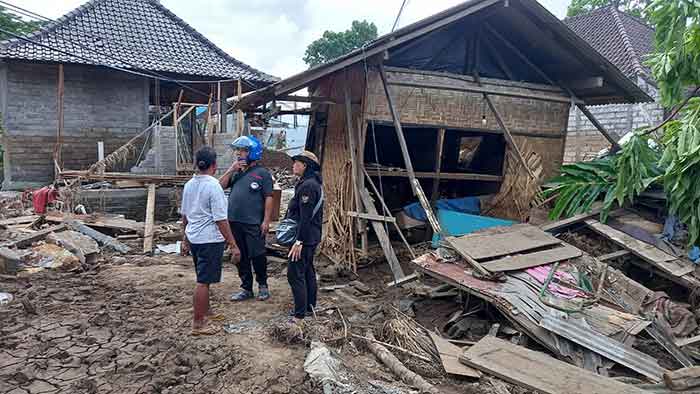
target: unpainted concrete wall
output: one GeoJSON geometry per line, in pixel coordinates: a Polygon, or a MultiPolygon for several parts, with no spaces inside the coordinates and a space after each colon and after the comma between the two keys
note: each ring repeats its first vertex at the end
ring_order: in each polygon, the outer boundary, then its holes
{"type": "MultiPolygon", "coordinates": [[[[104,68],[76,65],[64,65],[64,123],[62,156],[65,169],[83,169],[97,161],[97,141],[104,141],[106,155],[121,146],[146,126],[148,119],[148,81],[144,78],[104,68]]],[[[27,185],[42,184],[54,180],[53,152],[56,141],[58,118],[57,103],[58,65],[15,62],[0,63],[0,110],[3,118],[4,134],[2,143],[5,149],[5,173],[4,188],[20,188],[27,185]]]]}

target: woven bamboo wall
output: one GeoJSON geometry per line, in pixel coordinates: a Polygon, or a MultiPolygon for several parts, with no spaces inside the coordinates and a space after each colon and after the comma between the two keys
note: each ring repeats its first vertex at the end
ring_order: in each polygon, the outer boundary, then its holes
{"type": "MultiPolygon", "coordinates": [[[[354,235],[357,230],[354,221],[347,215],[347,211],[355,211],[355,196],[353,191],[351,171],[352,167],[346,118],[345,104],[328,105],[327,124],[322,143],[322,173],[324,180],[324,194],[325,192],[323,239],[321,246],[323,253],[354,271],[356,267],[355,244],[356,239],[354,235]]],[[[344,93],[345,86],[349,87],[352,102],[357,103],[352,106],[353,126],[353,133],[357,134],[357,128],[361,115],[361,107],[359,103],[364,95],[364,74],[361,68],[352,68],[330,75],[320,81],[314,94],[325,97],[329,97],[341,103],[345,102],[344,93]]]]}
{"type": "MultiPolygon", "coordinates": [[[[500,131],[498,123],[480,94],[455,91],[397,86],[390,86],[390,90],[402,122],[406,124],[433,125],[449,128],[468,128],[500,131]],[[486,117],[486,125],[481,121],[486,117]]],[[[527,140],[535,152],[543,158],[543,179],[545,180],[556,175],[562,163],[564,148],[564,135],[567,125],[570,104],[491,95],[494,104],[504,118],[506,125],[514,133],[519,144],[527,140]],[[534,133],[548,135],[545,137],[517,136],[517,133],[534,133]]],[[[375,71],[370,71],[367,98],[367,109],[366,118],[384,121],[392,121],[379,74],[375,71]]],[[[476,86],[474,82],[462,81],[440,76],[408,73],[404,72],[388,72],[388,76],[392,80],[471,86],[476,86]]],[[[525,93],[532,93],[533,89],[522,84],[499,80],[497,84],[484,84],[490,88],[503,89],[506,84],[510,90],[515,90],[525,93]]]]}

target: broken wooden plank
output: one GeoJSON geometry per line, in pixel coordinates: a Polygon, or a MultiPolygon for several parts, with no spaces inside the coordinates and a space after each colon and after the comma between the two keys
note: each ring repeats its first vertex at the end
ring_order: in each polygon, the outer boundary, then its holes
{"type": "Polygon", "coordinates": [[[689,367],[664,373],[663,378],[665,383],[670,389],[679,391],[688,390],[693,388],[700,387],[700,367],[689,367]]]}
{"type": "Polygon", "coordinates": [[[680,339],[675,342],[678,347],[682,347],[694,344],[700,342],[700,335],[696,335],[698,336],[689,337],[689,338],[680,339]]]}
{"type": "Polygon", "coordinates": [[[540,326],[556,334],[597,353],[604,357],[629,368],[657,382],[662,380],[663,374],[665,370],[659,366],[657,360],[631,347],[597,333],[588,328],[564,319],[554,318],[546,316],[540,322],[540,326]]]}
{"type": "Polygon", "coordinates": [[[128,253],[131,249],[127,245],[123,244],[115,239],[99,232],[75,220],[68,220],[64,223],[69,227],[75,230],[96,240],[99,244],[103,246],[107,246],[112,248],[118,252],[123,253],[128,253]]]}
{"type": "Polygon", "coordinates": [[[143,253],[151,253],[153,249],[154,223],[155,210],[155,206],[156,184],[149,184],[148,189],[145,223],[143,253]]]}
{"type": "Polygon", "coordinates": [[[618,251],[606,254],[596,257],[597,260],[602,262],[622,257],[626,256],[631,254],[631,252],[627,250],[621,250],[619,251],[618,251]]]}
{"type": "Polygon", "coordinates": [[[682,276],[695,271],[694,264],[679,259],[653,246],[638,240],[622,232],[600,222],[596,220],[589,219],[585,221],[587,226],[597,233],[612,241],[616,244],[628,250],[635,255],[664,271],[675,276],[682,276]]]}
{"type": "Polygon", "coordinates": [[[684,367],[690,367],[694,365],[693,360],[674,342],[672,338],[668,335],[653,322],[646,327],[646,332],[684,367]]]}
{"type": "Polygon", "coordinates": [[[387,287],[392,287],[401,286],[403,285],[417,280],[420,279],[420,274],[416,272],[411,274],[410,274],[403,277],[397,280],[395,280],[386,284],[387,287]]]}
{"type": "Polygon", "coordinates": [[[347,211],[348,216],[353,217],[370,220],[379,221],[384,222],[393,223],[397,220],[395,218],[391,216],[387,216],[377,215],[366,213],[362,213],[351,211],[347,211]]]}
{"type": "Polygon", "coordinates": [[[561,241],[549,234],[544,232],[536,227],[528,225],[512,226],[512,231],[499,234],[480,233],[476,233],[458,237],[448,237],[452,245],[460,251],[466,251],[473,259],[480,260],[498,257],[561,243],[561,241]]]}
{"type": "Polygon", "coordinates": [[[35,242],[44,239],[48,235],[54,232],[64,231],[67,227],[62,224],[60,225],[54,226],[47,228],[43,230],[37,231],[13,241],[6,242],[0,245],[0,246],[11,247],[24,248],[29,246],[35,242]]]}
{"type": "Polygon", "coordinates": [[[549,264],[560,261],[579,257],[583,254],[579,249],[570,245],[564,245],[563,247],[535,252],[527,254],[521,254],[508,256],[495,260],[486,262],[482,262],[483,266],[488,270],[492,272],[496,272],[520,270],[537,266],[549,264]]]}
{"type": "Polygon", "coordinates": [[[600,208],[595,208],[587,213],[578,214],[571,217],[546,224],[540,226],[540,229],[546,232],[553,233],[557,233],[561,231],[571,227],[584,221],[598,215],[602,212],[600,208]]]}
{"type": "MultiPolygon", "coordinates": [[[[394,280],[397,281],[401,280],[405,275],[399,263],[388,235],[385,230],[384,226],[380,223],[376,221],[369,221],[377,237],[394,276],[394,280]]],[[[367,212],[374,215],[378,215],[377,211],[367,189],[363,188],[359,192],[363,203],[367,212]]]]}
{"type": "Polygon", "coordinates": [[[491,336],[486,336],[462,355],[460,361],[472,367],[493,375],[516,385],[547,394],[645,394],[645,391],[609,378],[600,376],[558,360],[543,353],[534,351],[491,336]]]}
{"type": "Polygon", "coordinates": [[[44,217],[47,222],[62,223],[67,220],[76,220],[90,226],[90,227],[127,232],[136,232],[140,234],[144,234],[145,223],[136,221],[117,216],[112,216],[104,214],[76,215],[53,213],[44,217]]]}
{"type": "Polygon", "coordinates": [[[435,345],[440,357],[443,367],[448,374],[470,377],[471,378],[480,378],[482,374],[479,371],[469,367],[459,362],[459,357],[462,353],[462,349],[439,336],[433,332],[429,332],[430,337],[435,345]]]}
{"type": "Polygon", "coordinates": [[[22,216],[8,219],[0,220],[0,227],[3,227],[16,225],[23,224],[27,224],[31,223],[40,218],[40,216],[38,215],[30,215],[28,216],[22,216]]]}

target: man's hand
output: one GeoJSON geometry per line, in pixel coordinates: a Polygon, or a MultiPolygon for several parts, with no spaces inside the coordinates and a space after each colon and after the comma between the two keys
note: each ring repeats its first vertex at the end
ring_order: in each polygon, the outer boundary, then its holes
{"type": "Polygon", "coordinates": [[[236,159],[232,164],[227,171],[228,173],[232,173],[237,172],[240,170],[241,166],[241,161],[240,161],[236,159]]]}
{"type": "Polygon", "coordinates": [[[190,245],[188,241],[187,240],[183,240],[181,243],[181,249],[180,254],[183,256],[188,256],[190,253],[190,245]]]}
{"type": "Polygon", "coordinates": [[[300,260],[301,253],[303,245],[300,243],[295,243],[291,248],[288,254],[288,257],[292,263],[300,260]]]}
{"type": "Polygon", "coordinates": [[[227,244],[228,248],[231,254],[231,261],[237,266],[240,261],[240,251],[235,242],[230,242],[228,243],[227,244]]]}
{"type": "Polygon", "coordinates": [[[266,237],[269,232],[270,223],[266,221],[263,221],[260,227],[261,229],[261,233],[264,239],[266,237]]]}

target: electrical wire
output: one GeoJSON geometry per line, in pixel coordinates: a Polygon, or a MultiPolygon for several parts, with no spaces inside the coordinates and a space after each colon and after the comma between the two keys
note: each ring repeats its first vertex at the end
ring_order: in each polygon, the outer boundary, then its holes
{"type": "Polygon", "coordinates": [[[393,33],[397,26],[401,15],[408,0],[403,0],[397,15],[395,19],[395,21],[392,27],[391,31],[393,33]]]}

